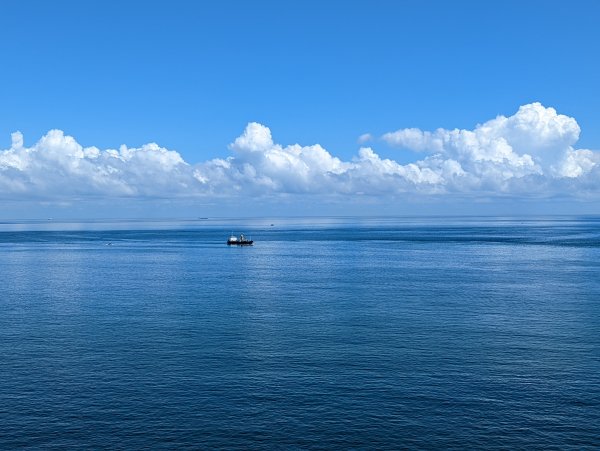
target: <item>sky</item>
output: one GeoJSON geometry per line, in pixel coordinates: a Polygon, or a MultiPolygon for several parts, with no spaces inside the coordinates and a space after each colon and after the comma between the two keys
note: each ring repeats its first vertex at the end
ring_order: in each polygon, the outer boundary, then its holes
{"type": "Polygon", "coordinates": [[[595,1],[302,1],[206,2],[184,1],[4,1],[0,3],[0,65],[0,218],[80,217],[215,216],[386,214],[493,214],[596,213],[600,204],[600,27],[600,3],[595,1]]]}

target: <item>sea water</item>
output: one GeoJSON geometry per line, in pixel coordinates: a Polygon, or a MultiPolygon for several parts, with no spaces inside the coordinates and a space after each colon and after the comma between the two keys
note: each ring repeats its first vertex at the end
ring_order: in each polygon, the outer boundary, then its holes
{"type": "Polygon", "coordinates": [[[600,445],[600,218],[313,218],[111,222],[6,222],[0,225],[0,449],[7,449],[429,449],[598,449],[600,445]],[[228,247],[225,243],[231,232],[249,234],[256,244],[251,247],[228,247]]]}

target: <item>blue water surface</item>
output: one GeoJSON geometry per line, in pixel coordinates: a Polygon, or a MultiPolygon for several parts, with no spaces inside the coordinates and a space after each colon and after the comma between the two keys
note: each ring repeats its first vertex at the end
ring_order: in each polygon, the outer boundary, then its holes
{"type": "Polygon", "coordinates": [[[94,222],[14,221],[0,224],[0,449],[466,449],[598,449],[600,445],[600,218],[320,218],[94,222]],[[224,243],[231,232],[252,235],[254,247],[228,247],[224,243]]]}

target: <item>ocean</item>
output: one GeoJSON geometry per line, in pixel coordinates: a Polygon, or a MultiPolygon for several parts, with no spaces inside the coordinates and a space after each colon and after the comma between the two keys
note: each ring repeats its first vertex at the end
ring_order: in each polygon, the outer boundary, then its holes
{"type": "Polygon", "coordinates": [[[600,449],[600,217],[432,218],[297,218],[63,222],[53,221],[7,221],[0,224],[0,449],[380,449],[575,449],[600,449]],[[256,243],[251,247],[228,247],[225,243],[231,232],[248,234],[256,243]]]}

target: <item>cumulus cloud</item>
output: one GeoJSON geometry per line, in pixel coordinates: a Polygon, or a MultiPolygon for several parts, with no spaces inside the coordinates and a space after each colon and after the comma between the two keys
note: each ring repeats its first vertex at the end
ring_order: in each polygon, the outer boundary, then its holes
{"type": "Polygon", "coordinates": [[[482,162],[502,164],[508,167],[521,168],[534,173],[548,173],[555,169],[560,172],[557,166],[579,138],[580,129],[575,119],[559,114],[552,108],[546,108],[539,103],[521,106],[515,115],[508,117],[501,116],[477,126],[474,130],[456,129],[452,130],[438,129],[432,132],[413,128],[409,128],[387,133],[382,137],[388,144],[416,151],[438,153],[469,163],[478,163],[482,162]]]}
{"type": "Polygon", "coordinates": [[[542,189],[550,189],[549,185],[562,186],[557,180],[565,177],[576,178],[597,172],[599,153],[588,150],[578,150],[573,147],[579,138],[580,128],[575,119],[558,113],[552,108],[547,108],[539,103],[531,103],[520,107],[516,114],[510,117],[500,116],[476,126],[473,130],[456,129],[452,130],[440,129],[433,131],[424,131],[414,128],[402,129],[383,135],[382,139],[390,145],[439,156],[441,158],[451,158],[459,162],[465,171],[477,181],[477,185],[503,191],[509,191],[519,185],[523,189],[538,191],[542,189]]]}
{"type": "MultiPolygon", "coordinates": [[[[13,132],[11,148],[0,152],[0,195],[5,199],[62,199],[123,197],[164,198],[229,197],[316,194],[341,196],[450,195],[476,195],[512,194],[524,196],[562,194],[577,195],[580,189],[589,194],[600,194],[600,152],[574,148],[581,131],[576,121],[538,103],[521,106],[513,116],[501,116],[478,125],[472,130],[446,130],[424,131],[412,127],[385,134],[382,138],[389,145],[421,152],[423,157],[407,165],[389,158],[382,158],[372,147],[361,147],[354,158],[344,162],[318,144],[304,146],[297,144],[284,146],[275,142],[268,127],[252,122],[230,146],[230,156],[192,164],[183,160],[179,153],[152,143],[137,148],[101,149],[82,146],[72,137],[59,130],[51,130],[31,147],[26,147],[21,133],[13,132]]],[[[373,140],[372,135],[366,134],[359,139],[362,143],[373,140]]]]}
{"type": "Polygon", "coordinates": [[[102,151],[95,147],[83,148],[72,136],[66,136],[61,130],[51,130],[32,147],[24,148],[22,135],[19,131],[12,134],[12,145],[10,149],[0,152],[0,186],[3,197],[10,198],[21,196],[32,198],[54,198],[59,199],[86,196],[136,196],[159,197],[183,194],[194,180],[190,175],[189,166],[177,152],[164,149],[153,143],[144,145],[140,148],[129,148],[124,145],[118,150],[110,149],[102,151]]]}
{"type": "Polygon", "coordinates": [[[383,159],[370,148],[361,148],[355,158],[350,161],[343,161],[332,155],[320,145],[302,146],[297,144],[285,146],[274,143],[269,128],[257,123],[249,123],[243,134],[229,146],[235,154],[226,160],[218,159],[196,166],[195,177],[220,192],[245,190],[254,195],[263,193],[314,194],[370,194],[377,195],[404,192],[438,192],[446,182],[443,178],[441,170],[436,171],[432,162],[419,162],[407,165],[402,165],[390,159],[383,159]]]}

